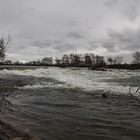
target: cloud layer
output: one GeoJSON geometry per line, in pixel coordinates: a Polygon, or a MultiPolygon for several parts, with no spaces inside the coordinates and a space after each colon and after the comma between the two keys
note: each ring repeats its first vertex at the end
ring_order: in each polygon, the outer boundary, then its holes
{"type": "Polygon", "coordinates": [[[51,56],[55,57],[63,55],[64,53],[68,53],[79,52],[79,53],[90,52],[97,53],[103,55],[119,55],[132,53],[132,51],[139,50],[140,38],[140,1],[138,0],[72,0],[11,0],[13,1],[5,0],[0,0],[0,36],[4,35],[11,34],[13,38],[13,41],[7,53],[7,57],[14,60],[28,60],[41,58],[47,56],[51,56]]]}

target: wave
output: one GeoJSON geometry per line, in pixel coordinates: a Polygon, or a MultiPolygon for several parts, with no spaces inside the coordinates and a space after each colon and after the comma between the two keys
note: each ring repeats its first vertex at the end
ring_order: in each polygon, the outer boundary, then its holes
{"type": "Polygon", "coordinates": [[[31,85],[27,85],[20,87],[22,86],[18,87],[20,86],[17,86],[18,89],[24,89],[22,90],[31,89],[46,88],[48,87],[57,88],[68,88],[68,87],[61,84],[57,84],[57,86],[55,83],[55,85],[51,83],[49,84],[45,82],[42,84],[37,84],[31,85]]]}
{"type": "MultiPolygon", "coordinates": [[[[96,71],[92,71],[85,69],[78,69],[74,70],[70,68],[64,68],[66,69],[60,68],[51,67],[49,68],[41,68],[34,70],[3,70],[0,74],[1,75],[5,76],[9,75],[13,75],[30,76],[44,78],[48,79],[52,79],[52,81],[48,82],[40,80],[41,81],[36,84],[36,83],[32,85],[26,85],[19,88],[26,89],[31,89],[38,88],[51,87],[56,88],[54,87],[75,88],[79,88],[82,90],[90,91],[101,90],[105,90],[105,92],[110,91],[117,93],[128,93],[129,89],[129,85],[130,85],[134,82],[132,81],[128,81],[130,82],[125,85],[123,85],[123,81],[125,84],[128,78],[129,80],[132,76],[137,75],[137,77],[140,77],[140,75],[139,71],[135,71],[131,72],[132,71],[118,70],[110,71],[106,72],[96,71]],[[59,82],[55,82],[53,81],[59,81],[59,82]],[[62,82],[63,83],[59,83],[60,82],[62,82]]],[[[134,84],[133,86],[136,88],[134,84]]]]}
{"type": "MultiPolygon", "coordinates": [[[[1,115],[3,119],[14,127],[21,131],[30,132],[36,133],[43,139],[49,138],[60,139],[105,139],[134,139],[139,139],[140,135],[139,130],[140,130],[139,119],[139,102],[133,98],[129,96],[121,96],[116,95],[110,96],[109,100],[103,99],[100,95],[106,90],[110,90],[114,93],[118,94],[123,93],[128,94],[129,83],[125,82],[133,76],[138,80],[140,73],[136,71],[132,73],[131,71],[117,71],[119,70],[104,72],[100,72],[92,71],[85,69],[81,69],[75,70],[71,69],[51,68],[45,68],[47,69],[25,70],[21,71],[17,70],[8,70],[0,71],[0,76],[10,79],[12,79],[10,82],[17,86],[18,90],[15,90],[13,97],[11,93],[8,99],[10,103],[9,106],[5,106],[10,109],[3,113],[2,111],[1,115]],[[91,92],[98,89],[103,89],[98,92],[91,92]],[[57,137],[61,135],[63,137],[57,137]],[[128,84],[121,84],[126,83],[128,84]]],[[[130,84],[134,81],[129,80],[130,84]]]]}

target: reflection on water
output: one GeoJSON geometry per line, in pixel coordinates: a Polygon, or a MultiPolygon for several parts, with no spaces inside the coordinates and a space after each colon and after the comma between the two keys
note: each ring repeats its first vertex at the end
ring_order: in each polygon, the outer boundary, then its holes
{"type": "Polygon", "coordinates": [[[9,109],[5,109],[1,114],[1,118],[8,123],[22,131],[37,135],[41,138],[47,140],[118,140],[140,140],[140,100],[137,98],[132,98],[128,93],[128,86],[130,85],[134,87],[137,87],[139,83],[140,75],[139,71],[119,71],[97,72],[88,70],[74,69],[46,68],[48,69],[27,70],[21,71],[16,70],[10,71],[4,71],[0,72],[1,79],[11,80],[12,85],[16,87],[16,89],[8,99],[11,103],[9,109]],[[102,94],[107,91],[111,91],[106,99],[102,98],[102,94]]]}

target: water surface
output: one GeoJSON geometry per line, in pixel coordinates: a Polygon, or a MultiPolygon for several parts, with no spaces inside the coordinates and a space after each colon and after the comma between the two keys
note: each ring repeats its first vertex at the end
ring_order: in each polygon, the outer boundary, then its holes
{"type": "Polygon", "coordinates": [[[139,93],[134,97],[130,96],[129,91],[129,87],[133,87],[135,91],[139,85],[140,87],[140,71],[112,70],[105,72],[97,71],[93,71],[85,69],[75,68],[43,68],[38,69],[30,70],[6,70],[0,71],[0,78],[4,80],[11,80],[12,85],[16,89],[7,97],[11,104],[9,105],[2,111],[0,116],[2,120],[14,127],[22,131],[30,133],[38,136],[42,139],[47,140],[117,140],[140,140],[140,106],[139,93]],[[108,98],[103,98],[102,94],[108,92],[108,98]]]}

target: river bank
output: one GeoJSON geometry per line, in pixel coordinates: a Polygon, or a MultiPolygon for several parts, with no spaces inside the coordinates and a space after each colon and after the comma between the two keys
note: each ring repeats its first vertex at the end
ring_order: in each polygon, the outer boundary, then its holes
{"type": "Polygon", "coordinates": [[[73,68],[71,67],[80,68],[88,68],[89,70],[106,71],[110,69],[114,69],[118,70],[116,69],[120,70],[118,69],[122,70],[120,69],[125,70],[140,70],[140,64],[116,64],[110,65],[98,66],[82,65],[68,65],[62,64],[58,65],[52,64],[54,65],[0,65],[0,70],[5,70],[3,69],[12,70],[22,70],[31,69],[33,70],[39,68],[55,67],[66,68],[73,68]]]}

